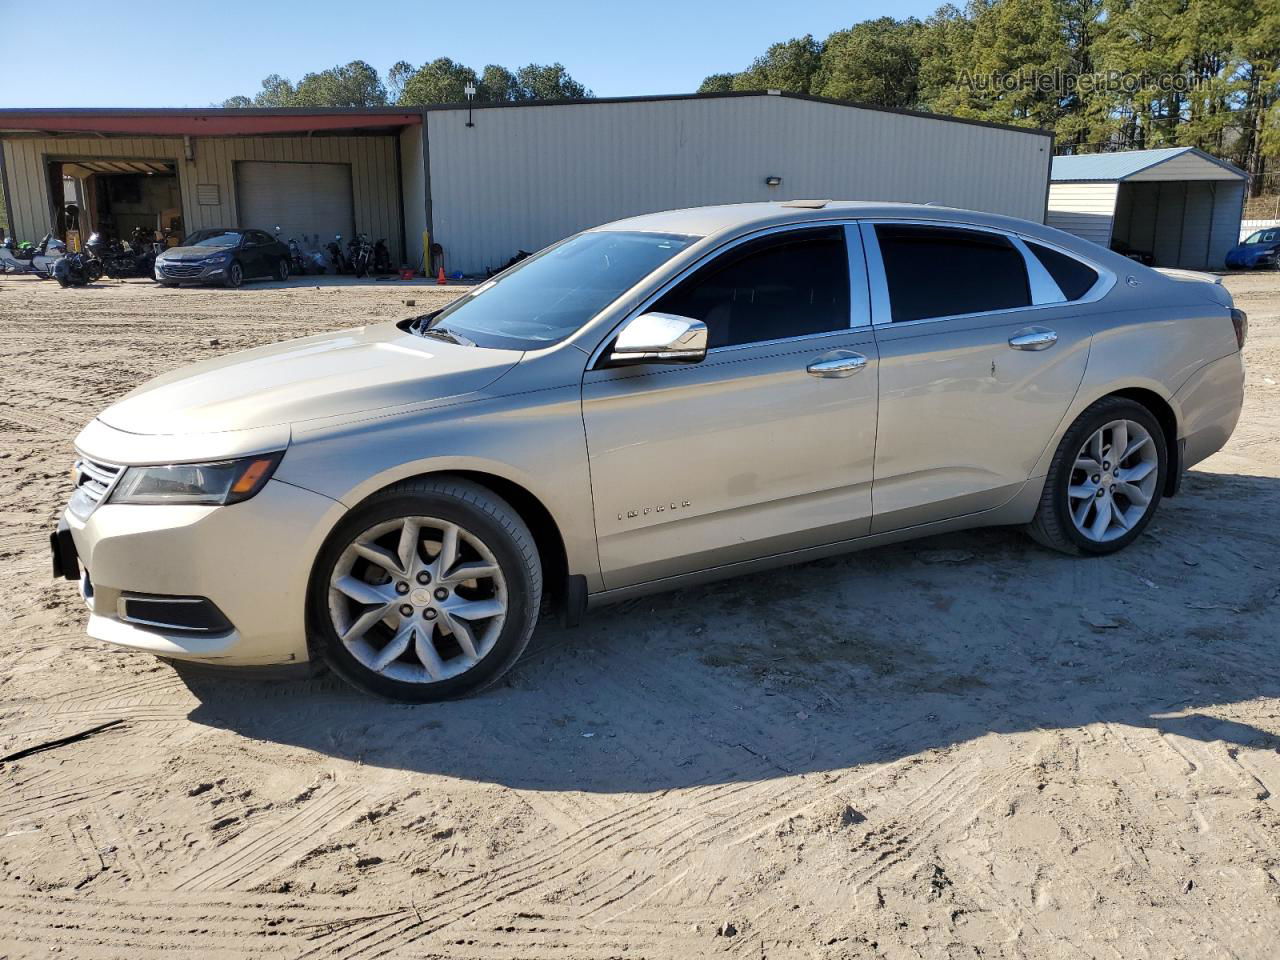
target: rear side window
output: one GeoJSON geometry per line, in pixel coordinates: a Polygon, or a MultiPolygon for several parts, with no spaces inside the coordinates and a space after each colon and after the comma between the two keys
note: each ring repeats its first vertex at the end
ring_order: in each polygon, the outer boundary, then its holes
{"type": "Polygon", "coordinates": [[[850,327],[849,267],[843,227],[788,231],[745,243],[716,258],[661,298],[650,310],[702,320],[708,326],[708,346],[712,348],[815,334],[850,327]]]}
{"type": "Polygon", "coordinates": [[[913,225],[877,224],[875,229],[886,274],[893,323],[1030,306],[1030,289],[1023,255],[1003,236],[982,231],[913,225]]]}
{"type": "Polygon", "coordinates": [[[1028,247],[1052,277],[1068,301],[1078,300],[1090,290],[1098,280],[1098,273],[1081,261],[1052,249],[1027,240],[1028,247]]]}

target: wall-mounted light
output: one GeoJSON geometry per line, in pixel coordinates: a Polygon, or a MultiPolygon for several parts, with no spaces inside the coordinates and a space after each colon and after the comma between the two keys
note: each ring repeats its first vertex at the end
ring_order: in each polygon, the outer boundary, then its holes
{"type": "Polygon", "coordinates": [[[472,103],[476,94],[477,90],[474,84],[468,83],[464,88],[464,93],[467,99],[468,105],[468,120],[466,124],[467,127],[473,127],[474,125],[472,118],[472,103]]]}
{"type": "Polygon", "coordinates": [[[766,176],[764,183],[769,187],[776,187],[781,185],[783,179],[779,176],[766,176]]]}

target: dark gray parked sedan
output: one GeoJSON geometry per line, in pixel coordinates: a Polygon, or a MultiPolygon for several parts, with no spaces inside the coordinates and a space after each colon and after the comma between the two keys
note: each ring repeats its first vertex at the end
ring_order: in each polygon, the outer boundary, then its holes
{"type": "Polygon", "coordinates": [[[184,283],[218,283],[238,288],[246,279],[268,279],[287,280],[290,273],[290,254],[286,245],[261,230],[213,228],[195,232],[180,246],[164,251],[155,261],[155,280],[165,286],[174,286],[184,283]]]}

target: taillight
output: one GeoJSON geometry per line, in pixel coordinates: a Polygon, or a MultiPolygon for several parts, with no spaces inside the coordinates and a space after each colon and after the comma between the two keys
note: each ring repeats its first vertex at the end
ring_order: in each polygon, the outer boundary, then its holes
{"type": "Polygon", "coordinates": [[[1236,336],[1238,347],[1242,349],[1247,338],[1248,328],[1248,319],[1247,314],[1243,311],[1238,309],[1232,308],[1230,313],[1236,336]]]}

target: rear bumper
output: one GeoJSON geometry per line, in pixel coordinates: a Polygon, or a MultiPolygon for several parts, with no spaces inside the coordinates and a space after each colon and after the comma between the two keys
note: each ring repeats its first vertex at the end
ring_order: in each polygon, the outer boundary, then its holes
{"type": "Polygon", "coordinates": [[[1242,410],[1245,374],[1242,355],[1238,352],[1204,365],[1179,389],[1174,398],[1181,415],[1180,436],[1183,452],[1181,468],[1185,470],[1221,449],[1228,441],[1238,422],[1242,410]]]}
{"type": "Polygon", "coordinates": [[[300,662],[308,659],[305,624],[306,591],[312,564],[327,533],[345,510],[339,502],[273,479],[254,499],[228,507],[101,505],[83,521],[68,513],[63,515],[85,574],[81,589],[90,608],[88,635],[109,643],[169,658],[230,665],[258,665],[300,662]],[[196,632],[130,622],[128,598],[136,594],[174,598],[207,598],[230,624],[230,629],[196,632]]]}

